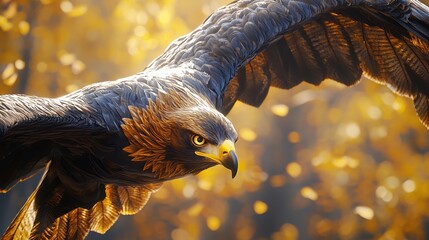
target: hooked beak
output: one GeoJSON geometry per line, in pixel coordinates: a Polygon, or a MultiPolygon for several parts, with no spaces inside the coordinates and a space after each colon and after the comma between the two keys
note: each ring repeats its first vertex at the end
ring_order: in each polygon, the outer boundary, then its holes
{"type": "Polygon", "coordinates": [[[225,140],[223,143],[218,146],[215,146],[211,145],[207,146],[205,150],[207,150],[206,152],[198,151],[195,152],[196,155],[205,157],[215,161],[216,162],[231,170],[232,177],[233,179],[236,175],[238,170],[238,160],[237,156],[235,152],[235,148],[234,143],[230,140],[225,140]]]}

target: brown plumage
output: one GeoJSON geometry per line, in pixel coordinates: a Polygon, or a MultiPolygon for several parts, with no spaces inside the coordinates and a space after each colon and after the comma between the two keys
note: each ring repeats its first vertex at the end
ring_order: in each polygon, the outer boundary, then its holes
{"type": "Polygon", "coordinates": [[[0,95],[0,192],[6,192],[17,183],[33,175],[37,170],[46,169],[43,179],[4,234],[2,239],[82,239],[91,231],[103,233],[109,229],[120,215],[137,213],[145,204],[152,193],[157,190],[164,181],[199,172],[219,163],[231,170],[233,177],[237,171],[237,156],[233,147],[238,136],[231,123],[223,114],[227,114],[237,100],[256,106],[263,102],[271,86],[288,89],[304,81],[317,85],[327,78],[349,86],[358,82],[362,75],[388,86],[395,92],[413,99],[417,114],[425,126],[429,126],[429,9],[417,0],[335,0],[319,1],[297,0],[275,0],[261,1],[239,0],[216,11],[198,29],[175,41],[141,73],[115,81],[94,84],[62,97],[51,99],[21,95],[0,95]]]}

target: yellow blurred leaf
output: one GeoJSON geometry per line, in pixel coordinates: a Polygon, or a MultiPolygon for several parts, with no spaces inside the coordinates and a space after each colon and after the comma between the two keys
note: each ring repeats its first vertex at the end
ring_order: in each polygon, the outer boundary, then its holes
{"type": "Polygon", "coordinates": [[[196,203],[196,204],[189,208],[188,210],[188,214],[192,216],[198,216],[201,212],[203,208],[203,205],[200,203],[196,203]]]}
{"type": "Polygon", "coordinates": [[[65,13],[70,13],[68,12],[72,11],[73,7],[73,4],[69,1],[62,1],[60,4],[60,9],[65,13]]]}
{"type": "Polygon", "coordinates": [[[385,187],[383,186],[378,186],[376,189],[376,196],[382,200],[386,202],[390,202],[392,200],[393,196],[392,192],[385,187]]]}
{"type": "Polygon", "coordinates": [[[332,163],[335,167],[339,168],[343,168],[347,166],[347,159],[344,157],[336,157],[332,159],[332,163]]]}
{"type": "Polygon", "coordinates": [[[59,56],[60,62],[64,65],[69,65],[73,63],[76,59],[76,56],[74,54],[63,52],[65,53],[60,53],[60,58],[59,56]]]}
{"type": "Polygon", "coordinates": [[[405,111],[406,107],[404,100],[404,99],[396,97],[395,100],[392,105],[392,108],[396,111],[400,113],[403,113],[405,111]]]}
{"type": "Polygon", "coordinates": [[[12,18],[16,15],[17,9],[17,3],[15,2],[11,2],[8,7],[3,13],[3,16],[7,18],[12,18]]]}
{"type": "Polygon", "coordinates": [[[82,72],[85,68],[86,67],[84,63],[82,61],[78,60],[77,60],[72,63],[71,68],[72,72],[77,75],[78,74],[82,72]]]}
{"type": "Polygon", "coordinates": [[[24,69],[25,65],[25,62],[23,60],[19,59],[18,58],[15,62],[15,64],[14,64],[16,69],[19,70],[20,70],[24,69]]]}
{"type": "Polygon", "coordinates": [[[87,6],[85,5],[79,5],[74,7],[69,11],[67,12],[70,17],[78,17],[84,15],[87,11],[87,6]]]}
{"type": "Polygon", "coordinates": [[[281,238],[278,239],[290,240],[294,240],[298,239],[299,235],[299,232],[296,226],[292,224],[286,223],[287,224],[283,224],[280,230],[281,238]]]}
{"type": "Polygon", "coordinates": [[[301,174],[302,170],[301,165],[295,162],[293,162],[289,163],[286,167],[286,171],[291,177],[295,178],[299,176],[301,174]]]}
{"type": "Polygon", "coordinates": [[[253,208],[255,213],[259,215],[261,215],[267,212],[268,208],[268,206],[265,202],[261,201],[257,200],[259,201],[255,201],[254,204],[253,208]]]}
{"type": "Polygon", "coordinates": [[[209,181],[201,179],[198,182],[198,187],[204,190],[209,191],[212,189],[213,185],[213,183],[209,181]]]}
{"type": "Polygon", "coordinates": [[[30,30],[30,26],[28,22],[26,21],[20,21],[18,25],[19,31],[22,34],[20,35],[24,35],[28,34],[29,30],[30,30]]]}
{"type": "Polygon", "coordinates": [[[10,63],[9,63],[3,71],[1,77],[2,75],[2,79],[4,79],[8,78],[15,73],[15,71],[14,64],[10,63]]]}
{"type": "Polygon", "coordinates": [[[288,106],[284,104],[276,104],[271,107],[271,110],[273,113],[274,114],[281,117],[285,117],[288,114],[289,110],[288,106]]]}
{"type": "Polygon", "coordinates": [[[206,221],[207,226],[210,230],[214,231],[218,230],[221,225],[221,222],[219,218],[214,216],[209,216],[206,221]]]}
{"type": "Polygon", "coordinates": [[[403,181],[402,187],[405,192],[410,193],[414,191],[415,191],[416,187],[416,185],[414,181],[410,179],[409,179],[404,182],[403,181]]]}
{"type": "Polygon", "coordinates": [[[16,82],[18,75],[19,74],[15,73],[7,78],[3,79],[3,83],[8,86],[12,86],[16,82]]]}
{"type": "Polygon", "coordinates": [[[354,122],[350,122],[352,123],[348,123],[345,127],[345,134],[350,138],[355,138],[359,137],[360,133],[361,133],[360,128],[358,124],[354,122]]]}
{"type": "Polygon", "coordinates": [[[38,62],[36,66],[37,71],[41,73],[44,73],[48,68],[47,64],[45,63],[47,62],[38,62]]]}
{"type": "Polygon", "coordinates": [[[318,195],[312,188],[307,186],[308,187],[303,187],[300,192],[303,197],[314,201],[318,199],[318,195]]]}
{"type": "Polygon", "coordinates": [[[257,136],[257,134],[252,130],[248,128],[244,128],[240,130],[239,133],[240,138],[245,139],[243,140],[251,142],[255,140],[256,140],[257,136]]]}
{"type": "Polygon", "coordinates": [[[69,84],[65,87],[67,88],[65,89],[67,93],[70,93],[75,91],[79,89],[79,86],[76,84],[69,84]]]}
{"type": "Polygon", "coordinates": [[[172,10],[167,8],[168,9],[162,9],[158,15],[157,19],[159,24],[162,26],[160,27],[166,27],[170,24],[172,17],[172,10]]]}
{"type": "Polygon", "coordinates": [[[183,196],[186,198],[190,198],[194,195],[195,191],[194,185],[193,187],[191,184],[186,184],[183,189],[182,192],[183,196]]]}
{"type": "Polygon", "coordinates": [[[376,120],[381,118],[382,114],[381,109],[376,106],[371,106],[367,108],[367,113],[370,118],[376,120]]]}
{"type": "Polygon", "coordinates": [[[374,212],[370,207],[364,206],[357,206],[354,211],[356,211],[354,212],[360,216],[365,219],[370,220],[374,217],[374,212]]]}
{"type": "Polygon", "coordinates": [[[7,32],[8,31],[12,28],[13,25],[9,22],[7,18],[1,15],[0,16],[0,27],[3,31],[7,32]]]}

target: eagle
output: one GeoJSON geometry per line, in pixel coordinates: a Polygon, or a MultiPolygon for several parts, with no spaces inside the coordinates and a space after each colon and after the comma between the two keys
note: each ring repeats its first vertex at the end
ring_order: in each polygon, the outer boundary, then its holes
{"type": "Polygon", "coordinates": [[[362,76],[388,86],[393,92],[412,99],[419,119],[429,128],[429,8],[417,0],[238,0],[217,10],[192,32],[172,42],[162,55],[151,62],[142,72],[117,80],[92,84],[62,97],[51,98],[23,95],[0,95],[0,192],[7,193],[14,185],[31,177],[40,170],[45,169],[41,182],[30,196],[1,239],[84,239],[90,231],[105,233],[121,215],[135,214],[144,207],[153,192],[160,188],[163,182],[199,172],[219,164],[230,170],[233,178],[237,173],[238,159],[234,144],[239,137],[233,125],[226,117],[237,100],[257,107],[264,101],[270,87],[289,89],[303,82],[318,85],[327,78],[348,86],[356,84],[362,76]]]}

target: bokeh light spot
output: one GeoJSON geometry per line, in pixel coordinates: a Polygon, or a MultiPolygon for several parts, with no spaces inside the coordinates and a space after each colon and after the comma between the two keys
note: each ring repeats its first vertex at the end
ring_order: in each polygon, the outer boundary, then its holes
{"type": "Polygon", "coordinates": [[[15,67],[17,70],[21,70],[24,69],[25,65],[25,62],[23,60],[19,59],[18,58],[15,62],[15,67]]]}
{"type": "Polygon", "coordinates": [[[194,195],[195,191],[195,187],[189,184],[186,184],[182,191],[183,196],[186,198],[190,198],[194,195]]]}
{"type": "Polygon", "coordinates": [[[14,74],[15,73],[15,69],[13,64],[11,63],[9,63],[3,71],[1,77],[2,75],[2,79],[4,79],[8,78],[14,74]]]}
{"type": "Polygon", "coordinates": [[[178,228],[174,229],[171,233],[171,238],[174,240],[186,240],[190,238],[190,237],[189,233],[185,230],[180,228],[178,228]]]}
{"type": "Polygon", "coordinates": [[[347,136],[351,138],[355,138],[359,137],[360,133],[361,133],[360,128],[355,122],[350,122],[352,123],[347,124],[345,128],[345,132],[347,136]]]}
{"type": "Polygon", "coordinates": [[[23,35],[27,35],[30,29],[30,26],[28,22],[26,21],[20,21],[18,25],[19,32],[23,35]]]}
{"type": "Polygon", "coordinates": [[[46,63],[44,62],[38,62],[36,66],[37,71],[41,73],[47,72],[46,71],[48,67],[46,63]]]}
{"type": "Polygon", "coordinates": [[[291,177],[295,178],[299,176],[301,174],[302,170],[301,166],[300,164],[295,162],[290,162],[286,167],[286,171],[291,177]]]}
{"type": "Polygon", "coordinates": [[[376,120],[381,118],[382,114],[381,110],[377,107],[375,106],[371,106],[367,108],[367,113],[370,118],[376,120]]]}
{"type": "Polygon", "coordinates": [[[312,188],[307,186],[308,187],[303,187],[300,192],[303,197],[314,201],[318,199],[318,195],[316,191],[312,188]]]}
{"type": "Polygon", "coordinates": [[[273,105],[271,108],[272,113],[276,115],[281,117],[285,117],[288,113],[289,111],[289,107],[287,105],[283,104],[275,104],[277,105],[273,105]]]}
{"type": "Polygon", "coordinates": [[[295,131],[292,132],[291,131],[288,135],[288,138],[289,142],[293,143],[297,143],[300,142],[300,138],[301,138],[299,133],[295,131]]]}
{"type": "Polygon", "coordinates": [[[201,212],[203,209],[203,205],[200,203],[196,203],[196,204],[189,208],[188,210],[188,214],[191,216],[198,216],[201,212]]]}
{"type": "Polygon", "coordinates": [[[60,9],[65,13],[66,13],[70,12],[73,8],[73,4],[69,1],[62,1],[60,4],[60,9]]]}
{"type": "Polygon", "coordinates": [[[214,231],[218,230],[221,225],[221,222],[219,218],[214,216],[211,216],[207,218],[206,222],[207,226],[210,230],[214,231]]]}
{"type": "Polygon", "coordinates": [[[396,189],[400,184],[400,182],[398,178],[394,176],[390,176],[385,179],[386,186],[390,188],[391,189],[396,189]]]}
{"type": "Polygon", "coordinates": [[[270,182],[271,186],[276,187],[281,187],[285,184],[286,180],[284,176],[282,175],[277,175],[270,177],[270,182]]]}
{"type": "Polygon", "coordinates": [[[199,188],[204,190],[209,191],[212,189],[213,185],[213,183],[209,181],[200,179],[198,182],[198,186],[199,188]]]}
{"type": "Polygon", "coordinates": [[[408,193],[412,193],[411,192],[415,191],[416,188],[416,184],[413,180],[409,179],[405,181],[404,181],[402,185],[403,190],[408,193]]]}
{"type": "Polygon", "coordinates": [[[378,186],[376,190],[376,196],[385,202],[390,202],[392,200],[393,196],[392,192],[385,187],[383,186],[378,186]]]}
{"type": "Polygon", "coordinates": [[[245,140],[246,141],[251,142],[255,140],[256,140],[257,136],[257,134],[252,130],[248,128],[244,128],[240,130],[239,133],[240,138],[245,140]]]}
{"type": "Polygon", "coordinates": [[[259,201],[255,201],[254,204],[253,208],[255,213],[259,215],[266,213],[268,209],[268,205],[265,202],[261,201],[257,200],[259,201]]]}
{"type": "Polygon", "coordinates": [[[369,207],[365,206],[357,206],[354,211],[355,211],[356,215],[357,214],[363,218],[369,220],[373,219],[374,215],[374,211],[369,207]]]}
{"type": "Polygon", "coordinates": [[[5,79],[3,79],[3,83],[7,86],[11,86],[14,85],[18,77],[18,75],[19,74],[15,73],[14,74],[5,79]]]}

